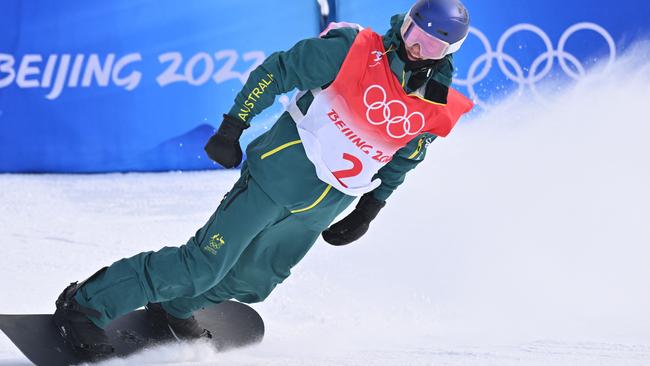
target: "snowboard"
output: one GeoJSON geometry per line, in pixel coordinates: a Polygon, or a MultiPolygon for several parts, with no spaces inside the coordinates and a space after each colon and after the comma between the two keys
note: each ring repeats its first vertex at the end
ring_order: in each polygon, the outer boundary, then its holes
{"type": "MultiPolygon", "coordinates": [[[[0,314],[0,328],[30,361],[37,365],[50,365],[55,366],[72,365],[88,362],[89,360],[78,357],[67,344],[52,320],[52,314],[28,314],[8,315],[0,314]]],[[[259,314],[252,308],[242,303],[231,301],[227,301],[218,305],[199,311],[194,314],[200,325],[212,332],[212,339],[208,339],[219,352],[261,342],[264,335],[264,323],[259,314]]],[[[149,347],[177,341],[166,327],[157,327],[153,325],[149,314],[144,310],[140,309],[127,314],[110,323],[106,331],[115,351],[112,355],[100,361],[116,357],[124,357],[149,347]]]]}

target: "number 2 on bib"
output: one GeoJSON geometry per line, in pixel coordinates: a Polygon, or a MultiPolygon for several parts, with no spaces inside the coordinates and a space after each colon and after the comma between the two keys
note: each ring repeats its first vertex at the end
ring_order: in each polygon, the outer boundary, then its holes
{"type": "Polygon", "coordinates": [[[353,177],[358,175],[362,172],[363,168],[363,164],[361,160],[355,156],[351,154],[347,153],[343,153],[343,159],[349,161],[353,164],[352,168],[348,169],[341,170],[333,172],[332,173],[337,180],[346,188],[349,188],[341,179],[353,177]]]}

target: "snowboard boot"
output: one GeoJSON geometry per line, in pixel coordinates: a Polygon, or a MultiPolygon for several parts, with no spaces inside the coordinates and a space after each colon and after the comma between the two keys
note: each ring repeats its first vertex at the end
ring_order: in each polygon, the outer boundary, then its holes
{"type": "Polygon", "coordinates": [[[81,358],[92,360],[99,360],[113,353],[114,349],[110,343],[105,331],[94,324],[89,318],[90,316],[99,318],[101,315],[98,311],[82,306],[73,298],[81,286],[87,281],[95,277],[105,269],[102,269],[87,280],[79,284],[75,282],[66,287],[56,301],[56,310],[53,316],[53,321],[62,336],[66,341],[81,358]]]}
{"type": "Polygon", "coordinates": [[[159,303],[148,303],[145,307],[153,322],[157,326],[169,329],[173,337],[180,341],[181,340],[193,340],[203,338],[212,338],[210,331],[201,327],[195,317],[193,316],[187,319],[177,318],[166,312],[159,303]]]}

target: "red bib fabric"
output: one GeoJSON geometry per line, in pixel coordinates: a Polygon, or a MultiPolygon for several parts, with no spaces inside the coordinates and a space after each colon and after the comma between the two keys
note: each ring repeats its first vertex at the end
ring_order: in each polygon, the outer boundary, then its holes
{"type": "Polygon", "coordinates": [[[382,182],[372,179],[379,169],[390,161],[395,153],[418,135],[426,132],[443,137],[447,136],[459,118],[473,107],[473,103],[461,94],[450,88],[447,105],[430,102],[414,95],[407,95],[391,70],[384,49],[381,36],[366,28],[358,34],[335,80],[328,88],[317,94],[306,115],[296,122],[307,156],[314,165],[320,179],[346,194],[358,196],[373,190],[382,182]]]}

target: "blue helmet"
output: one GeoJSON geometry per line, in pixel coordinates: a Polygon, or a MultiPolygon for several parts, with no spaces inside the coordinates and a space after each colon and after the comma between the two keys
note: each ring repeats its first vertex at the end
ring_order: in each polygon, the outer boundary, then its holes
{"type": "MultiPolygon", "coordinates": [[[[434,42],[439,41],[448,45],[444,51],[444,54],[449,54],[458,50],[469,33],[470,20],[468,11],[460,0],[418,0],[412,7],[406,16],[402,29],[402,35],[404,40],[408,42],[410,38],[425,47],[423,34],[428,34],[434,42]],[[413,25],[417,25],[415,31],[413,25]]],[[[433,47],[440,47],[438,44],[433,47]]]]}

